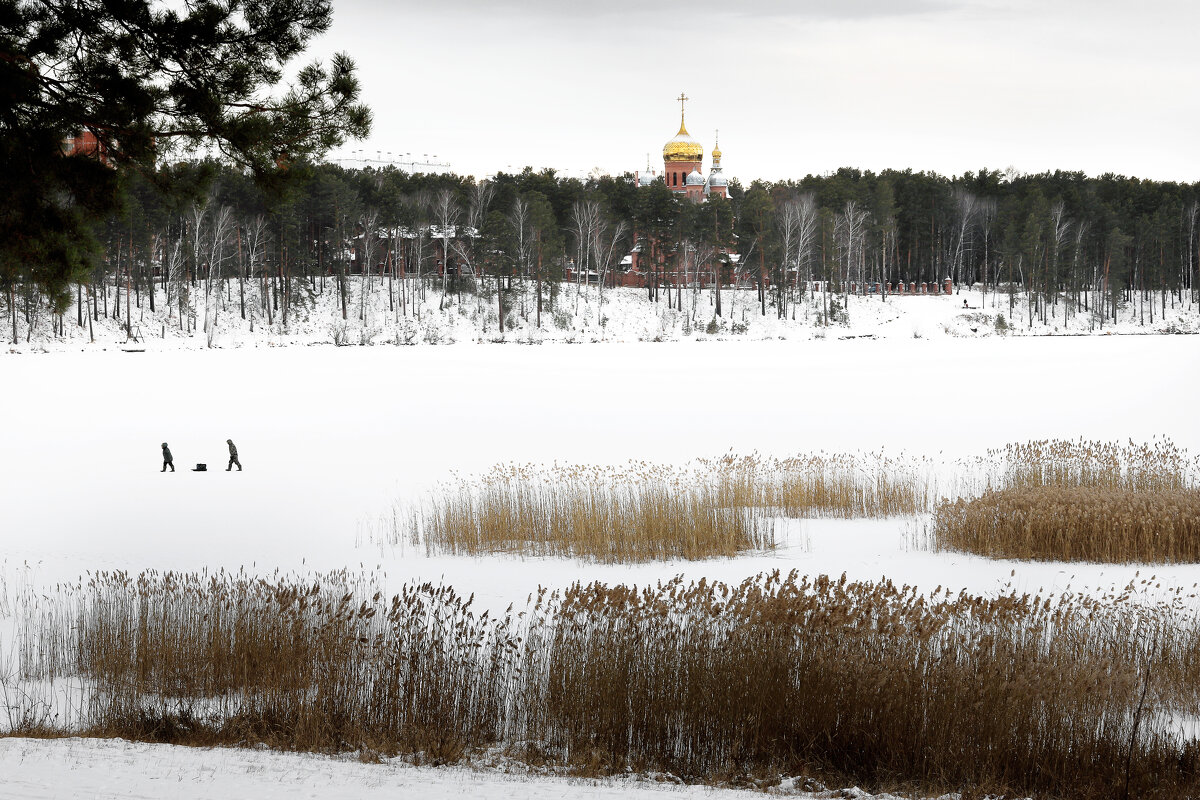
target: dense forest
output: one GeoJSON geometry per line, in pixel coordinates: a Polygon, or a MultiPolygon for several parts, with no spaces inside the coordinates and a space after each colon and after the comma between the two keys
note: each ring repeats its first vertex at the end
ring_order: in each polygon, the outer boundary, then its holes
{"type": "Polygon", "coordinates": [[[265,195],[247,174],[215,162],[181,162],[148,176],[131,169],[120,174],[120,212],[94,221],[102,247],[68,291],[54,292],[19,270],[0,275],[14,342],[20,317],[26,332],[40,326],[87,325],[102,315],[131,323],[135,308],[163,303],[178,309],[178,326],[196,325],[197,310],[215,294],[233,301],[234,312],[272,324],[318,293],[337,292],[342,318],[358,314],[347,288],[349,276],[366,272],[395,314],[418,314],[429,296],[440,305],[486,295],[504,317],[506,297],[515,291],[533,293],[537,322],[564,280],[616,285],[629,265],[624,255],[637,250],[648,301],[678,304],[682,285],[716,288],[715,314],[722,314],[720,286],[753,287],[759,313],[785,315],[818,281],[836,293],[890,292],[896,283],[952,282],[999,294],[1012,313],[1019,297],[1030,323],[1086,313],[1101,327],[1124,307],[1151,323],[1168,305],[1200,303],[1200,186],[1066,172],[1026,175],[983,170],[952,178],[912,170],[875,173],[848,168],[795,181],[730,183],[730,197],[693,205],[658,182],[639,188],[630,174],[582,180],[530,169],[481,181],[450,175],[407,174],[390,168],[353,170],[329,164],[298,165],[282,188],[265,195]]]}

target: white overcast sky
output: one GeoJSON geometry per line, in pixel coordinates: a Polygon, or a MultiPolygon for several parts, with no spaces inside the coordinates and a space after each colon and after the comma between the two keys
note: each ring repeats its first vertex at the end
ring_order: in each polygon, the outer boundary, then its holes
{"type": "Polygon", "coordinates": [[[847,165],[872,170],[909,167],[954,174],[986,167],[1034,172],[1058,168],[1192,182],[1200,179],[1200,3],[1196,0],[798,0],[611,0],[607,2],[460,0],[334,0],[334,27],[310,48],[311,57],[346,51],[357,61],[365,100],[374,111],[374,134],[339,151],[434,153],[460,173],[480,176],[530,165],[581,174],[595,167],[613,173],[644,168],[647,154],[660,170],[662,146],[678,129],[678,93],[687,92],[687,128],[705,147],[705,172],[717,128],[726,172],[743,180],[797,178],[847,165]]]}

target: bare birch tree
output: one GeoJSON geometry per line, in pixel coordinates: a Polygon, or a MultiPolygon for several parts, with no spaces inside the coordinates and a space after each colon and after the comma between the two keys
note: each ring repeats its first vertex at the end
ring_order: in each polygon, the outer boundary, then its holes
{"type": "Polygon", "coordinates": [[[1189,293],[1189,306],[1193,303],[1200,303],[1200,244],[1196,237],[1197,231],[1200,226],[1200,201],[1193,201],[1185,210],[1186,246],[1186,259],[1183,272],[1186,277],[1184,284],[1190,283],[1191,289],[1189,293]],[[1195,277],[1190,276],[1193,264],[1195,265],[1195,277]]]}
{"type": "MultiPolygon", "coordinates": [[[[189,207],[187,215],[191,238],[191,278],[204,278],[200,273],[204,266],[202,259],[205,224],[211,200],[211,195],[207,195],[202,199],[194,200],[189,207]]],[[[191,332],[193,317],[190,292],[179,293],[181,304],[186,296],[188,317],[187,330],[191,332]]],[[[181,305],[180,309],[181,319],[186,309],[181,305]]]]}
{"type": "Polygon", "coordinates": [[[411,227],[408,232],[409,236],[409,246],[408,267],[415,267],[415,283],[411,290],[405,293],[403,280],[401,287],[401,308],[405,307],[408,295],[412,296],[414,315],[419,322],[421,318],[421,305],[424,298],[423,267],[428,257],[431,236],[430,215],[433,201],[427,191],[421,190],[409,195],[405,201],[409,211],[411,222],[411,227]]]}
{"type": "Polygon", "coordinates": [[[608,275],[619,263],[628,247],[627,237],[628,225],[623,219],[614,225],[598,216],[590,238],[592,249],[592,262],[597,266],[598,278],[599,300],[598,304],[597,323],[604,328],[603,308],[604,298],[604,286],[608,275]]]}
{"type": "MultiPolygon", "coordinates": [[[[1051,207],[1051,230],[1052,238],[1051,242],[1050,275],[1044,281],[1044,290],[1048,289],[1053,290],[1053,303],[1057,307],[1059,280],[1059,265],[1061,255],[1069,236],[1073,223],[1066,213],[1065,203],[1060,199],[1054,202],[1051,207]]],[[[1047,323],[1047,311],[1048,299],[1044,296],[1043,300],[1042,319],[1043,323],[1047,323]]]]}
{"type": "Polygon", "coordinates": [[[451,243],[457,232],[462,212],[455,199],[453,193],[450,189],[442,189],[433,202],[433,219],[437,226],[436,235],[441,239],[443,260],[441,296],[439,300],[439,311],[444,310],[448,285],[449,267],[449,262],[451,250],[451,243]]]}
{"type": "Polygon", "coordinates": [[[848,309],[849,282],[856,275],[861,283],[865,256],[865,232],[869,214],[866,210],[861,208],[854,199],[845,203],[843,212],[837,216],[836,225],[837,242],[843,267],[842,288],[844,312],[848,309]]]}
{"type": "Polygon", "coordinates": [[[955,187],[953,198],[958,222],[955,234],[955,248],[953,256],[953,274],[955,286],[959,284],[962,278],[966,242],[979,210],[979,200],[973,193],[961,187],[955,187]]]}
{"type": "Polygon", "coordinates": [[[601,223],[601,214],[599,204],[594,201],[577,201],[573,204],[570,216],[570,230],[574,237],[576,245],[576,302],[575,311],[578,315],[578,304],[582,285],[588,281],[592,271],[590,262],[591,256],[596,249],[593,240],[601,223]]]}
{"type": "MultiPolygon", "coordinates": [[[[482,307],[482,283],[479,267],[481,255],[477,252],[477,248],[494,192],[494,185],[485,180],[480,182],[473,187],[463,230],[450,240],[449,243],[460,263],[465,265],[470,270],[477,298],[480,321],[484,326],[482,307]]],[[[503,334],[503,318],[502,299],[497,299],[500,306],[499,318],[500,333],[503,334]]],[[[501,289],[499,275],[497,275],[497,290],[499,298],[501,289]]]]}
{"type": "MultiPolygon", "coordinates": [[[[515,255],[515,264],[523,288],[531,266],[534,257],[536,246],[536,241],[531,221],[531,216],[528,202],[523,198],[518,196],[515,200],[508,216],[508,220],[512,230],[516,250],[515,255]]],[[[522,287],[521,296],[521,313],[522,319],[527,320],[527,314],[525,306],[525,291],[522,287]]]]}
{"type": "MultiPolygon", "coordinates": [[[[997,213],[997,203],[995,198],[990,197],[980,199],[978,212],[979,218],[979,225],[982,237],[984,251],[983,256],[983,272],[982,276],[983,292],[981,302],[981,309],[986,300],[992,228],[995,222],[997,213]]],[[[993,294],[993,308],[995,303],[995,298],[993,294]]]]}
{"type": "Polygon", "coordinates": [[[223,296],[224,266],[227,246],[233,227],[233,208],[227,205],[220,205],[212,216],[212,223],[209,228],[207,253],[208,265],[205,292],[205,311],[204,330],[206,334],[208,347],[212,346],[215,338],[223,296]]]}
{"type": "Polygon", "coordinates": [[[379,211],[375,209],[369,209],[360,214],[359,219],[362,241],[359,254],[361,267],[360,298],[360,322],[366,323],[367,300],[371,290],[370,272],[377,259],[381,244],[378,235],[378,227],[379,211]]]}
{"type": "Polygon", "coordinates": [[[786,315],[788,282],[787,277],[790,270],[794,268],[799,272],[796,255],[800,224],[799,207],[794,199],[790,199],[776,206],[776,229],[781,248],[780,261],[780,276],[776,282],[777,296],[777,316],[783,319],[786,315]]]}
{"type": "MultiPolygon", "coordinates": [[[[248,225],[244,226],[244,236],[246,264],[246,269],[252,277],[258,272],[263,277],[260,286],[260,304],[266,303],[265,309],[269,309],[269,299],[266,295],[265,287],[266,279],[266,271],[264,262],[269,226],[265,215],[258,214],[248,225]]],[[[254,305],[252,302],[250,317],[250,330],[254,331],[254,305]]]]}

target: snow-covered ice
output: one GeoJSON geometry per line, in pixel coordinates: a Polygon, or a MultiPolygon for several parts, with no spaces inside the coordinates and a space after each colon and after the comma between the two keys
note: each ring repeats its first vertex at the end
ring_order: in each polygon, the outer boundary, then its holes
{"type": "MultiPolygon", "coordinates": [[[[504,461],[614,463],[636,458],[675,463],[724,453],[883,450],[950,460],[975,456],[1010,442],[1051,437],[1146,441],[1164,435],[1194,453],[1200,451],[1200,340],[1189,336],[959,339],[896,337],[880,339],[697,342],[344,348],[304,347],[128,353],[117,350],[0,356],[0,514],[0,639],[5,633],[6,604],[21,587],[39,589],[101,569],[240,569],[305,573],[344,567],[385,575],[388,583],[411,579],[443,581],[495,608],[522,601],[538,585],[560,586],[577,579],[648,583],[680,573],[736,581],[774,567],[870,579],[991,592],[1009,583],[1022,591],[1123,587],[1139,567],[1001,562],[916,549],[906,540],[913,523],[905,520],[789,521],[783,549],[729,560],[603,566],[565,559],[432,557],[370,542],[371,523],[397,499],[415,499],[454,471],[470,475],[504,461]],[[246,471],[225,474],[225,438],[236,441],[246,471]],[[179,472],[160,474],[159,443],[170,442],[179,472]],[[209,473],[188,472],[194,462],[207,462],[209,473]]],[[[0,774],[25,782],[16,797],[73,797],[71,786],[111,786],[103,797],[178,796],[266,797],[273,788],[311,772],[315,786],[337,787],[347,774],[345,796],[367,797],[405,779],[413,797],[466,792],[488,797],[580,795],[581,785],[511,783],[508,778],[336,762],[308,756],[153,748],[144,744],[0,741],[0,774]]],[[[1200,567],[1152,568],[1166,586],[1189,586],[1200,579],[1200,567]]],[[[631,787],[593,788],[625,795],[631,787]]]]}
{"type": "MultiPolygon", "coordinates": [[[[777,455],[818,450],[882,449],[949,459],[974,456],[1009,442],[1050,437],[1145,441],[1165,434],[1194,453],[1200,450],[1200,340],[1189,337],[1114,338],[665,343],[427,348],[299,348],[161,353],[68,353],[0,358],[0,412],[5,420],[0,476],[4,520],[0,556],[10,572],[27,561],[45,582],[74,578],[87,570],[235,568],[314,570],[381,564],[398,575],[448,580],[507,603],[557,575],[652,578],[680,572],[682,564],[623,567],[507,563],[501,570],[489,559],[445,559],[365,546],[374,520],[398,498],[416,498],[454,471],[471,474],[505,461],[616,463],[638,458],[679,464],[694,457],[757,451],[777,455]],[[224,473],[226,437],[237,442],[245,472],[224,473]],[[170,442],[179,472],[160,474],[159,443],[170,442]],[[189,472],[197,461],[217,471],[189,472]]],[[[930,560],[926,554],[904,556],[899,522],[885,523],[847,553],[820,543],[876,530],[875,523],[810,522],[812,553],[794,551],[785,560],[804,570],[944,583],[922,570],[900,575],[901,564],[930,560]]],[[[691,565],[687,571],[742,576],[779,561],[770,557],[691,565]]],[[[990,566],[980,591],[995,586],[990,566]]]]}

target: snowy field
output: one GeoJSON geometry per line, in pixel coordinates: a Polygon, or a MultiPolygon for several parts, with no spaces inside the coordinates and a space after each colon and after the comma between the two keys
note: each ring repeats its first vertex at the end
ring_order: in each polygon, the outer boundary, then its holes
{"type": "MultiPolygon", "coordinates": [[[[374,574],[391,586],[408,579],[443,581],[499,610],[541,586],[562,586],[576,579],[646,584],[681,573],[737,581],[766,569],[789,569],[987,593],[1009,584],[1022,591],[1122,588],[1139,567],[1016,563],[926,552],[911,545],[912,520],[788,522],[784,548],[731,560],[606,566],[556,559],[430,557],[372,542],[377,520],[397,500],[420,498],[436,481],[510,461],[618,463],[634,458],[675,463],[728,452],[782,455],[825,449],[903,451],[951,462],[1012,442],[1052,437],[1147,441],[1165,435],[1193,453],[1200,451],[1200,340],[1191,336],[922,338],[877,340],[677,342],[586,345],[333,348],[309,347],[126,353],[117,350],[0,356],[0,413],[9,424],[0,435],[0,665],[9,655],[5,617],[17,591],[38,591],[96,570],[237,569],[302,573],[345,567],[374,574]],[[225,438],[236,441],[246,471],[225,473],[225,438]],[[159,443],[170,442],[178,473],[160,474],[159,443]],[[208,474],[188,471],[196,461],[209,464],[208,474]]],[[[644,796],[623,785],[514,784],[508,777],[331,762],[317,757],[235,752],[181,752],[138,744],[0,740],[0,769],[10,798],[77,797],[71,786],[97,786],[92,797],[302,797],[283,788],[311,773],[318,797],[427,796],[467,792],[477,796],[644,796]]],[[[1200,567],[1153,568],[1166,588],[1200,582],[1200,567]]],[[[646,797],[708,796],[645,786],[646,797]]]]}

